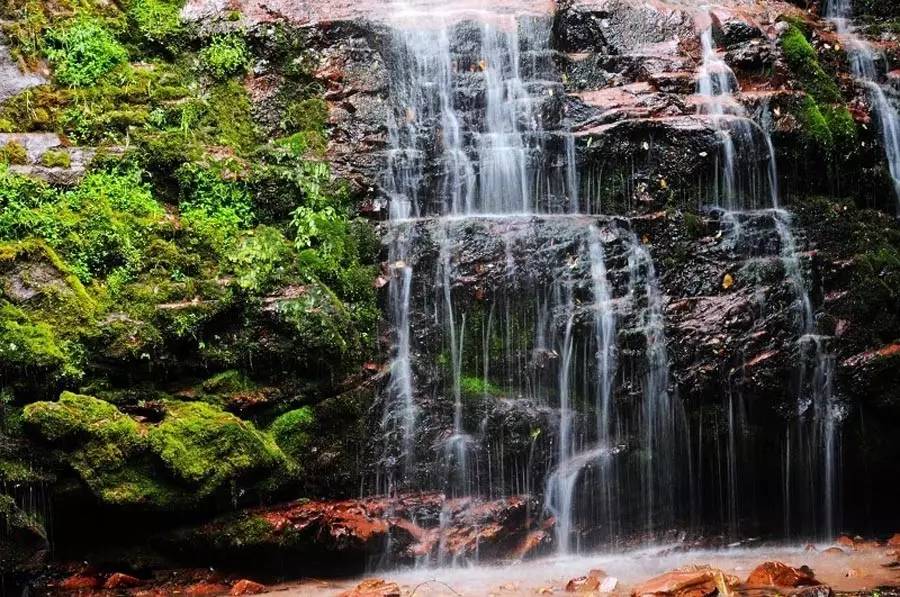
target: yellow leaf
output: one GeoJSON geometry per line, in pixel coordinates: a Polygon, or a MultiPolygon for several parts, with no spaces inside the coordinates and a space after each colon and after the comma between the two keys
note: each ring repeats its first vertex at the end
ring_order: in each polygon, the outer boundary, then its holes
{"type": "Polygon", "coordinates": [[[734,278],[730,273],[726,273],[723,279],[722,284],[722,288],[726,290],[733,286],[734,282],[734,278]]]}

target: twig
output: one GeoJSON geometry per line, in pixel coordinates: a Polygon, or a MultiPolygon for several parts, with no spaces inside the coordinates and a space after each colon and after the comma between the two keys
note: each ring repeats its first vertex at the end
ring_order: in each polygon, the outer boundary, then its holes
{"type": "Polygon", "coordinates": [[[445,582],[435,579],[431,579],[422,582],[415,586],[412,592],[410,593],[410,597],[414,596],[419,588],[427,584],[432,583],[437,583],[442,585],[448,589],[454,594],[462,597],[462,594],[458,592],[445,582]]]}

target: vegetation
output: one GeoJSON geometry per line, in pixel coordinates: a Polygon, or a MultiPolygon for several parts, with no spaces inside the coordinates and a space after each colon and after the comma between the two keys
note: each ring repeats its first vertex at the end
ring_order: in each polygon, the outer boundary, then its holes
{"type": "Polygon", "coordinates": [[[73,480],[103,505],[164,510],[219,506],[218,498],[240,495],[255,501],[301,479],[300,458],[307,459],[316,423],[310,405],[332,394],[372,351],[378,312],[372,283],[379,247],[371,225],[355,216],[349,194],[323,161],[327,108],[312,78],[302,42],[274,27],[272,55],[284,68],[287,90],[272,118],[259,122],[241,78],[254,59],[255,40],[238,31],[205,38],[179,19],[183,0],[128,0],[113,4],[91,0],[10,0],[0,11],[13,54],[29,65],[49,64],[51,81],[0,102],[0,132],[51,132],[63,135],[67,146],[48,150],[38,160],[46,168],[71,168],[70,144],[97,148],[96,158],[76,183],[58,186],[14,172],[12,166],[29,161],[24,145],[12,140],[0,150],[0,478],[22,481],[26,450],[42,450],[41,480],[51,473],[73,480]],[[193,385],[176,398],[169,393],[172,384],[193,385]],[[294,391],[265,393],[275,382],[294,391]]]}
{"type": "Polygon", "coordinates": [[[111,32],[100,21],[87,17],[80,17],[49,31],[46,38],[47,56],[53,67],[54,76],[61,84],[73,87],[87,87],[96,83],[116,67],[127,61],[128,53],[111,32]]]}
{"type": "Polygon", "coordinates": [[[806,94],[797,107],[797,114],[808,140],[828,151],[836,149],[847,149],[856,141],[857,135],[856,125],[844,101],[835,79],[825,71],[819,60],[818,53],[808,40],[806,35],[798,24],[791,24],[781,40],[782,49],[787,63],[793,75],[800,83],[806,94]]]}

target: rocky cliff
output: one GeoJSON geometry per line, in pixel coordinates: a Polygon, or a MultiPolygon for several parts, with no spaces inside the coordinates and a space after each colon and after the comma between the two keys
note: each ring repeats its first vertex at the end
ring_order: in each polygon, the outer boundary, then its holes
{"type": "MultiPolygon", "coordinates": [[[[900,231],[884,126],[870,87],[854,70],[854,47],[820,2],[583,0],[491,2],[497,30],[516,31],[530,113],[542,133],[526,159],[540,161],[536,213],[513,221],[440,219],[447,168],[435,149],[423,155],[420,213],[398,228],[390,223],[396,123],[420,117],[401,98],[399,30],[445,29],[454,62],[454,103],[465,124],[484,125],[488,65],[475,58],[484,35],[482,3],[457,2],[440,23],[414,21],[425,3],[409,3],[407,15],[386,1],[132,0],[123,3],[16,0],[1,9],[0,70],[0,502],[2,571],[23,580],[54,557],[136,569],[210,562],[299,576],[310,553],[336,574],[348,553],[354,570],[379,557],[390,540],[398,561],[441,555],[441,511],[432,492],[405,506],[331,501],[406,489],[472,493],[488,503],[470,512],[457,494],[450,529],[458,553],[513,557],[532,553],[552,540],[542,505],[561,442],[560,399],[554,384],[560,353],[538,350],[528,335],[544,319],[570,321],[580,385],[594,373],[592,242],[601,244],[617,326],[617,366],[610,399],[622,412],[642,413],[653,338],[662,338],[665,392],[679,408],[672,445],[680,456],[664,482],[673,497],[665,526],[707,535],[809,536],[821,531],[823,493],[836,494],[838,529],[880,535],[900,527],[895,501],[900,446],[892,439],[900,420],[900,231]],[[415,267],[410,300],[412,370],[420,419],[408,450],[390,423],[391,361],[397,351],[390,290],[400,268],[390,249],[403,234],[415,239],[404,260],[415,267]],[[839,478],[826,480],[818,469],[820,427],[804,397],[820,383],[828,383],[830,420],[838,425],[839,478]],[[710,56],[700,38],[710,30],[713,51],[735,79],[727,114],[708,108],[723,91],[697,92],[710,56]],[[755,204],[727,210],[720,202],[727,142],[739,158],[736,187],[755,204]],[[797,279],[809,300],[813,334],[801,330],[797,279]],[[443,454],[460,436],[467,429],[466,466],[443,454]],[[824,382],[804,368],[821,348],[829,362],[824,382]],[[663,324],[652,339],[645,329],[656,296],[663,324]],[[461,331],[449,341],[445,290],[461,331]],[[324,514],[305,504],[271,505],[313,497],[324,514]],[[186,547],[200,541],[209,547],[199,560],[186,547]],[[270,566],[273,552],[287,554],[282,566],[270,566]],[[492,327],[504,311],[508,326],[492,327]]],[[[854,3],[855,33],[876,49],[877,85],[891,102],[896,98],[897,4],[859,1],[854,3]]],[[[647,470],[635,415],[620,438],[621,472],[647,470]]],[[[586,544],[634,534],[585,524],[578,530],[586,544]]],[[[575,414],[574,430],[591,427],[594,413],[587,407],[575,414]]],[[[619,510],[621,521],[640,518],[637,505],[619,510]]],[[[645,500],[636,480],[628,500],[645,500]]]]}

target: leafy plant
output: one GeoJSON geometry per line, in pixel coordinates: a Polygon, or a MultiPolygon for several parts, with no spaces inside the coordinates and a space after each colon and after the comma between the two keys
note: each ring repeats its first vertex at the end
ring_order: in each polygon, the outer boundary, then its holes
{"type": "Polygon", "coordinates": [[[116,67],[128,60],[128,53],[111,32],[100,21],[87,17],[79,17],[60,28],[52,29],[47,33],[47,55],[54,69],[54,75],[59,82],[70,87],[84,87],[93,85],[116,67]]]}
{"type": "Polygon", "coordinates": [[[210,44],[200,52],[200,60],[204,69],[217,78],[225,78],[243,72],[248,66],[250,59],[250,53],[245,40],[241,35],[233,33],[232,34],[218,35],[213,38],[210,44]]]}

